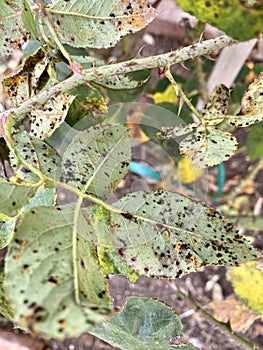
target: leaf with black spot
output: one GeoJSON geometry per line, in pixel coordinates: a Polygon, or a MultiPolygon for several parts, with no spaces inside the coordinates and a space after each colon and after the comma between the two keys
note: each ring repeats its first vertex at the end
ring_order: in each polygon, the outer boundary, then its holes
{"type": "Polygon", "coordinates": [[[51,136],[56,129],[62,124],[66,117],[71,104],[74,101],[75,97],[66,93],[64,94],[59,94],[56,96],[52,96],[41,106],[36,108],[31,111],[29,117],[31,121],[31,128],[29,134],[34,137],[42,140],[47,138],[51,136]]]}
{"type": "Polygon", "coordinates": [[[263,73],[262,71],[256,79],[249,85],[247,90],[244,95],[241,102],[242,108],[240,113],[236,116],[231,116],[229,120],[230,125],[238,127],[246,127],[253,124],[258,123],[263,121],[263,73]]]}
{"type": "Polygon", "coordinates": [[[28,1],[22,0],[10,1],[0,0],[0,61],[4,61],[6,57],[10,56],[16,51],[21,49],[24,44],[29,38],[31,34],[36,35],[36,29],[33,17],[29,9],[28,1]]]}
{"type": "Polygon", "coordinates": [[[142,29],[152,22],[157,15],[157,11],[149,5],[148,1],[143,1],[131,0],[127,1],[117,0],[113,1],[107,0],[100,0],[80,1],[74,0],[70,1],[58,0],[51,6],[46,9],[47,14],[53,25],[56,31],[63,41],[72,46],[77,47],[103,48],[112,47],[124,36],[130,33],[134,33],[142,29]]]}
{"type": "MultiPolygon", "coordinates": [[[[60,174],[60,158],[56,151],[53,148],[43,141],[30,137],[26,131],[13,135],[16,149],[19,153],[20,157],[40,171],[49,177],[54,178],[58,178],[60,174]]],[[[24,165],[20,163],[14,154],[10,152],[10,159],[11,165],[16,175],[22,180],[33,183],[37,182],[41,179],[35,174],[34,174],[24,165]]]]}
{"type": "Polygon", "coordinates": [[[94,126],[77,134],[63,155],[62,160],[62,166],[63,178],[66,183],[104,199],[108,198],[117,187],[119,183],[128,171],[131,154],[130,138],[128,129],[120,124],[114,125],[100,125],[94,126]]]}
{"type": "Polygon", "coordinates": [[[176,193],[165,191],[158,191],[149,193],[139,192],[127,195],[115,203],[114,207],[122,210],[132,215],[129,219],[117,213],[111,212],[110,228],[112,243],[118,253],[127,264],[141,275],[156,277],[164,277],[172,279],[194,271],[203,266],[210,265],[235,265],[261,256],[243,236],[238,233],[231,222],[221,216],[219,212],[200,203],[176,193]]]}
{"type": "Polygon", "coordinates": [[[17,214],[19,210],[28,204],[31,198],[36,194],[37,188],[33,188],[13,183],[0,179],[0,213],[8,216],[12,216],[17,214]]]}
{"type": "Polygon", "coordinates": [[[203,168],[216,165],[230,158],[236,152],[238,145],[237,139],[230,133],[219,129],[214,127],[205,127],[201,126],[197,127],[195,133],[187,136],[184,140],[180,142],[179,148],[182,155],[188,157],[196,167],[203,168]]]}
{"type": "Polygon", "coordinates": [[[23,328],[52,337],[61,339],[72,336],[76,336],[91,329],[95,324],[104,321],[112,311],[107,286],[107,282],[99,265],[96,246],[92,239],[95,235],[92,226],[87,223],[80,210],[76,215],[74,206],[63,206],[61,207],[40,207],[32,208],[23,215],[9,248],[8,255],[6,259],[5,271],[8,276],[6,283],[6,294],[14,308],[14,320],[23,328]]]}
{"type": "Polygon", "coordinates": [[[220,123],[224,120],[224,115],[226,115],[228,110],[228,107],[230,99],[230,94],[229,90],[225,85],[221,84],[218,84],[214,89],[211,94],[208,101],[203,109],[202,114],[203,118],[205,122],[206,126],[211,125],[216,125],[220,123]]]}

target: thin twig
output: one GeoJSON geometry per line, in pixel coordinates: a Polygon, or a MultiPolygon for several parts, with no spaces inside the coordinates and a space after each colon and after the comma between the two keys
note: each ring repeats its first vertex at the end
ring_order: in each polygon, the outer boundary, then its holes
{"type": "Polygon", "coordinates": [[[69,90],[87,82],[92,81],[96,82],[97,78],[106,77],[110,76],[115,77],[132,72],[151,69],[159,67],[163,68],[178,63],[203,55],[217,51],[225,47],[233,45],[237,43],[237,41],[224,35],[219,37],[191,45],[178,50],[163,54],[144,58],[138,58],[119,63],[86,69],[81,72],[74,73],[74,75],[55,85],[49,89],[45,89],[37,95],[29,99],[15,108],[10,109],[0,113],[0,121],[3,113],[7,116],[11,116],[15,118],[31,111],[37,106],[42,105],[49,98],[53,95],[60,93],[68,92],[69,90]]]}

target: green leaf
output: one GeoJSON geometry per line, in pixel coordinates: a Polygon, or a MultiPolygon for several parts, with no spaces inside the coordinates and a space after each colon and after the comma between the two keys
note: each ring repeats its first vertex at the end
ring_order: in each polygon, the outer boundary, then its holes
{"type": "Polygon", "coordinates": [[[71,104],[76,97],[66,93],[64,94],[59,94],[55,96],[50,97],[43,105],[34,109],[30,112],[31,128],[29,134],[30,135],[40,139],[45,139],[51,136],[56,129],[62,124],[66,117],[71,104]]]}
{"type": "MultiPolygon", "coordinates": [[[[78,88],[70,90],[70,94],[77,96],[72,103],[68,112],[66,121],[72,126],[85,117],[86,117],[95,124],[96,122],[98,123],[103,116],[107,113],[107,106],[104,98],[102,94],[94,87],[87,87],[86,83],[85,85],[78,86],[78,88]]],[[[86,129],[87,127],[86,123],[85,125],[86,129]]],[[[90,127],[92,124],[87,126],[90,127]]],[[[84,120],[87,122],[87,119],[84,120]]]]}
{"type": "Polygon", "coordinates": [[[235,230],[233,224],[229,222],[215,210],[200,203],[178,194],[166,191],[159,191],[150,193],[138,192],[127,195],[115,203],[114,207],[123,210],[123,214],[111,212],[110,226],[112,243],[119,254],[129,266],[140,274],[153,277],[162,276],[168,278],[177,278],[188,272],[196,271],[199,267],[212,264],[217,265],[235,265],[255,258],[261,255],[235,230]]]}
{"type": "Polygon", "coordinates": [[[263,154],[263,140],[262,136],[263,132],[263,124],[255,124],[257,125],[252,125],[249,130],[246,141],[246,147],[248,155],[251,160],[258,158],[261,158],[263,154]]]}
{"type": "Polygon", "coordinates": [[[38,188],[36,193],[35,196],[30,199],[28,205],[25,206],[24,210],[27,211],[33,207],[42,206],[48,206],[46,207],[52,206],[55,204],[56,196],[55,189],[53,188],[45,188],[45,186],[43,185],[38,188]]]}
{"type": "Polygon", "coordinates": [[[12,219],[1,220],[1,213],[0,215],[0,249],[4,248],[5,247],[10,243],[15,227],[16,220],[12,219]]]}
{"type": "Polygon", "coordinates": [[[103,270],[105,276],[108,276],[110,274],[122,274],[126,275],[131,283],[134,283],[139,279],[140,275],[135,271],[127,266],[127,265],[119,256],[114,248],[102,246],[99,246],[98,249],[99,262],[101,267],[103,270]]]}
{"type": "Polygon", "coordinates": [[[77,134],[63,155],[62,160],[62,170],[64,179],[67,183],[93,194],[103,199],[108,198],[111,193],[115,190],[121,180],[128,171],[131,149],[129,135],[129,130],[120,124],[112,125],[95,126],[88,129],[77,134]]]}
{"type": "Polygon", "coordinates": [[[51,8],[46,8],[47,13],[56,31],[63,40],[68,44],[75,47],[105,48],[113,46],[124,36],[130,33],[134,33],[142,29],[150,23],[156,17],[157,13],[146,1],[140,2],[133,0],[128,1],[116,0],[112,1],[108,0],[104,1],[100,0],[84,1],[70,0],[72,1],[57,0],[51,8]]]}
{"type": "Polygon", "coordinates": [[[24,0],[23,3],[24,9],[23,7],[22,16],[22,21],[25,29],[26,29],[28,35],[30,33],[33,37],[37,38],[38,36],[38,34],[35,21],[31,11],[30,6],[27,0],[24,0]]]}
{"type": "Polygon", "coordinates": [[[249,86],[242,99],[241,103],[242,107],[241,111],[238,116],[230,117],[229,121],[230,125],[233,125],[237,127],[246,127],[252,124],[258,123],[263,121],[263,97],[262,93],[263,85],[263,71],[249,86]]]}
{"type": "Polygon", "coordinates": [[[99,266],[95,245],[91,242],[90,237],[95,234],[80,212],[75,213],[72,207],[65,206],[57,208],[51,207],[42,207],[32,208],[24,214],[17,228],[14,238],[11,242],[6,260],[5,272],[8,276],[6,283],[6,292],[15,312],[14,319],[21,326],[32,331],[44,334],[49,337],[55,337],[61,339],[65,337],[78,335],[90,329],[92,325],[102,321],[110,311],[110,300],[107,290],[107,283],[99,266]]]}
{"type": "Polygon", "coordinates": [[[122,311],[114,316],[108,321],[95,327],[90,333],[109,343],[113,346],[118,347],[124,350],[172,350],[176,349],[181,350],[193,350],[197,349],[191,345],[180,345],[175,346],[169,345],[169,340],[174,337],[182,336],[182,325],[179,318],[172,310],[172,309],[163,303],[152,299],[137,297],[133,297],[128,299],[127,303],[122,311]]]}
{"type": "Polygon", "coordinates": [[[114,76],[98,78],[94,82],[100,85],[109,89],[116,90],[134,89],[139,87],[141,86],[149,80],[150,75],[146,76],[146,78],[142,80],[136,80],[131,78],[133,77],[126,75],[121,75],[117,77],[114,76]]]}
{"type": "Polygon", "coordinates": [[[228,159],[234,154],[237,149],[238,145],[236,138],[232,134],[213,127],[208,127],[206,128],[202,126],[197,127],[195,133],[187,136],[184,140],[180,142],[180,153],[184,156],[188,157],[196,167],[203,168],[209,166],[213,166],[218,164],[228,159]]]}
{"type": "Polygon", "coordinates": [[[216,125],[220,123],[224,120],[224,116],[228,111],[228,107],[230,99],[230,94],[229,90],[225,85],[221,84],[219,84],[213,90],[211,95],[202,112],[203,118],[205,120],[206,126],[211,125],[216,125]]]}
{"type": "Polygon", "coordinates": [[[177,137],[182,136],[191,132],[198,127],[196,123],[190,123],[192,124],[187,124],[175,125],[167,127],[161,127],[161,131],[157,133],[157,137],[160,139],[168,139],[177,137]]]}
{"type": "Polygon", "coordinates": [[[13,311],[9,303],[6,299],[4,287],[4,275],[1,267],[0,274],[0,313],[6,317],[8,319],[12,319],[13,317],[13,311]]]}
{"type": "Polygon", "coordinates": [[[6,57],[10,55],[15,51],[21,49],[22,45],[27,41],[30,35],[29,31],[29,22],[26,29],[24,25],[24,19],[30,20],[30,26],[32,17],[31,15],[25,13],[24,0],[17,0],[14,2],[9,2],[4,0],[0,0],[0,61],[4,61],[6,57]]]}
{"type": "Polygon", "coordinates": [[[227,1],[209,0],[211,1],[199,0],[194,1],[188,0],[176,0],[176,2],[184,11],[189,12],[194,15],[200,20],[213,25],[226,32],[226,34],[239,40],[246,41],[258,35],[263,32],[263,6],[261,1],[249,1],[243,1],[237,0],[227,1]]]}
{"type": "Polygon", "coordinates": [[[235,292],[248,307],[253,310],[262,314],[263,314],[263,291],[262,287],[263,283],[263,271],[257,268],[257,261],[252,261],[246,263],[239,267],[233,269],[227,272],[227,277],[231,282],[233,286],[235,292]]]}
{"type": "Polygon", "coordinates": [[[0,179],[0,212],[8,216],[16,215],[19,210],[23,207],[28,204],[29,200],[35,195],[37,188],[27,187],[9,182],[0,179]]]}
{"type": "Polygon", "coordinates": [[[132,269],[130,269],[117,253],[115,249],[112,246],[112,242],[111,237],[109,233],[108,227],[110,223],[110,215],[109,211],[100,206],[94,206],[92,212],[90,208],[86,214],[88,216],[88,220],[93,223],[94,229],[96,233],[97,242],[98,248],[97,247],[99,263],[103,271],[105,276],[115,273],[121,273],[126,275],[132,283],[136,282],[140,276],[132,269]]]}
{"type": "MultiPolygon", "coordinates": [[[[57,153],[53,148],[43,141],[29,137],[27,132],[24,131],[14,135],[14,138],[16,142],[15,146],[21,158],[22,158],[44,174],[50,177],[57,178],[59,177],[60,171],[59,164],[60,166],[60,158],[57,153]]],[[[34,174],[16,159],[16,156],[10,153],[10,160],[13,169],[18,177],[22,180],[33,183],[37,182],[40,180],[38,176],[34,174]]]]}

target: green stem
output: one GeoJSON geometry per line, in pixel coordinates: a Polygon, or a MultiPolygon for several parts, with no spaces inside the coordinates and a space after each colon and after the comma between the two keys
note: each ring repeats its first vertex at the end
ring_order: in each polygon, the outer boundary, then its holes
{"type": "Polygon", "coordinates": [[[254,350],[259,350],[259,348],[254,344],[245,339],[236,333],[232,331],[228,325],[220,322],[217,320],[208,312],[203,308],[196,303],[193,299],[188,296],[177,286],[176,286],[178,293],[179,296],[184,299],[191,304],[196,311],[200,311],[203,315],[211,321],[218,327],[225,332],[226,332],[233,338],[234,338],[245,346],[249,349],[254,350]]]}
{"type": "MultiPolygon", "coordinates": [[[[21,115],[29,112],[37,106],[42,105],[49,98],[53,95],[60,93],[68,92],[69,90],[89,81],[96,81],[98,77],[105,77],[110,76],[115,77],[129,73],[144,70],[152,69],[158,67],[162,68],[191,59],[198,56],[205,55],[237,43],[237,41],[226,36],[222,36],[208,40],[188,46],[178,50],[163,54],[144,58],[138,58],[114,64],[97,67],[93,67],[74,74],[74,75],[55,85],[49,89],[45,89],[40,93],[21,104],[17,107],[5,111],[6,116],[11,116],[15,118],[21,115]]],[[[0,119],[2,114],[1,112],[0,119]]]]}
{"type": "Polygon", "coordinates": [[[44,19],[45,17],[45,22],[56,44],[63,55],[67,60],[69,63],[71,67],[73,62],[71,55],[70,57],[70,55],[66,50],[63,45],[60,41],[60,40],[49,19],[44,9],[42,10],[43,14],[44,19]]]}
{"type": "Polygon", "coordinates": [[[81,209],[81,206],[83,199],[82,197],[79,197],[76,203],[75,210],[74,209],[73,228],[72,240],[73,254],[73,266],[75,294],[75,300],[78,305],[80,305],[79,285],[77,258],[78,254],[77,253],[77,243],[78,225],[78,221],[79,213],[81,209]]]}
{"type": "Polygon", "coordinates": [[[165,75],[170,82],[174,89],[177,96],[180,96],[189,108],[196,116],[201,122],[202,118],[202,117],[198,112],[191,102],[184,93],[183,91],[175,81],[170,71],[170,68],[168,68],[165,73],[165,75]]]}

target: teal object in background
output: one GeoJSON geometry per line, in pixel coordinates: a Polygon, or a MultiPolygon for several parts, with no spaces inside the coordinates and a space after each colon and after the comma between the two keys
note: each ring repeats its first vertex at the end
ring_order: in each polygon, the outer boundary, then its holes
{"type": "Polygon", "coordinates": [[[225,169],[224,162],[223,162],[217,165],[217,178],[218,194],[223,194],[223,190],[225,182],[225,169]]]}
{"type": "Polygon", "coordinates": [[[131,171],[139,175],[148,177],[158,181],[159,180],[161,179],[160,173],[159,172],[137,162],[133,161],[131,161],[130,164],[130,171],[131,171]]]}

